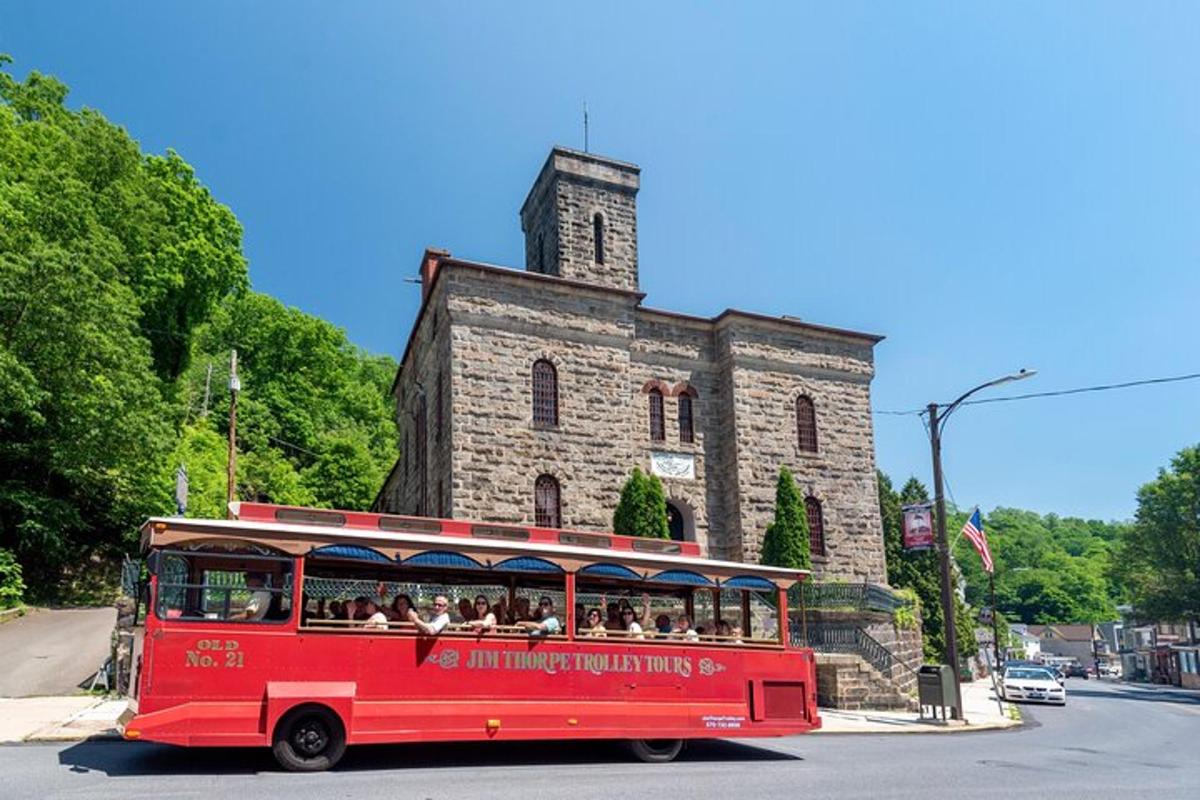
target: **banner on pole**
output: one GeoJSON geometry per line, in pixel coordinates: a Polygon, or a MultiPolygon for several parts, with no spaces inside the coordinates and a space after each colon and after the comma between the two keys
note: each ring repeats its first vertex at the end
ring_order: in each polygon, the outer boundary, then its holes
{"type": "Polygon", "coordinates": [[[933,515],[932,504],[902,506],[903,518],[903,545],[905,550],[924,550],[934,548],[933,515]]]}

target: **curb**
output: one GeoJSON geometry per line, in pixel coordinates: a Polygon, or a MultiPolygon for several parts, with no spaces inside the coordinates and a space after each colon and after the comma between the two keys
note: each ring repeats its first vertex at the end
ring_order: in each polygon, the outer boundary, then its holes
{"type": "Polygon", "coordinates": [[[0,610],[0,625],[22,617],[31,609],[27,606],[22,605],[13,608],[0,610]]]}
{"type": "Polygon", "coordinates": [[[1023,722],[1014,723],[1010,722],[990,722],[986,723],[954,727],[929,726],[917,728],[915,722],[911,728],[907,723],[903,726],[891,726],[877,730],[834,730],[823,728],[813,731],[808,735],[819,735],[823,734],[840,736],[845,735],[912,735],[935,734],[943,735],[972,733],[976,732],[1002,730],[1015,730],[1024,726],[1023,722]]]}
{"type": "Polygon", "coordinates": [[[43,734],[39,733],[31,734],[20,742],[21,744],[83,742],[125,741],[120,732],[114,729],[110,729],[105,731],[92,733],[75,733],[65,732],[61,733],[53,732],[43,734]]]}

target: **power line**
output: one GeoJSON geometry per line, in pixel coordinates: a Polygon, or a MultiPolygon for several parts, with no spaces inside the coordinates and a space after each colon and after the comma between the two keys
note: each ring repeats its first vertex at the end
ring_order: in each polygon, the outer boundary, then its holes
{"type": "Polygon", "coordinates": [[[1009,396],[965,401],[963,405],[985,404],[989,403],[1006,402],[1044,397],[1060,396],[1092,392],[1096,392],[1127,388],[1148,385],[1161,384],[1200,379],[1200,372],[1185,375],[1142,380],[1054,391],[1031,393],[1009,396]]]}
{"type": "MultiPolygon", "coordinates": [[[[1024,394],[964,401],[961,405],[970,405],[1009,402],[1031,399],[1107,391],[1150,385],[1155,385],[1200,379],[1200,373],[1191,373],[1183,375],[1155,378],[1051,391],[1027,393],[1024,394]]],[[[926,408],[906,410],[874,410],[873,414],[898,416],[921,415],[926,414],[926,408]]]]}

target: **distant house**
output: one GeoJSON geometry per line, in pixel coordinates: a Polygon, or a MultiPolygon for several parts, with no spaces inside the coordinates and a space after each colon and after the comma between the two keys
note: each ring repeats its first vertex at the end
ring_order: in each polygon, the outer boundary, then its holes
{"type": "Polygon", "coordinates": [[[1200,637],[1194,626],[1180,623],[1153,622],[1140,625],[1127,624],[1122,631],[1121,656],[1124,677],[1128,680],[1154,682],[1200,689],[1200,637]]]}
{"type": "Polygon", "coordinates": [[[1011,623],[1010,628],[1010,651],[1013,656],[1029,660],[1037,660],[1041,655],[1041,641],[1039,637],[1028,631],[1029,626],[1022,623],[1011,623]]]}
{"type": "Polygon", "coordinates": [[[1200,688],[1200,642],[1191,644],[1177,644],[1170,646],[1174,653],[1178,679],[1175,683],[1185,688],[1200,688]]]}
{"type": "Polygon", "coordinates": [[[1055,625],[1027,625],[1027,632],[1039,640],[1041,655],[1046,656],[1059,656],[1075,658],[1080,664],[1089,665],[1093,663],[1096,654],[1097,642],[1094,626],[1087,624],[1057,624],[1055,625]]]}

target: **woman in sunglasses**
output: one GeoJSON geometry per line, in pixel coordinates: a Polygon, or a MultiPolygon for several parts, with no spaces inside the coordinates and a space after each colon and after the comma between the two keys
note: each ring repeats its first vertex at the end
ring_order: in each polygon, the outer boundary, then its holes
{"type": "Polygon", "coordinates": [[[490,610],[488,601],[485,595],[480,594],[475,597],[474,602],[474,610],[475,618],[469,621],[469,625],[478,632],[489,631],[494,631],[497,621],[495,614],[490,610]]]}
{"type": "Polygon", "coordinates": [[[596,637],[606,637],[607,631],[599,608],[593,608],[588,611],[584,622],[580,630],[581,635],[596,637]]]}
{"type": "Polygon", "coordinates": [[[642,639],[646,638],[642,627],[636,619],[636,613],[632,606],[626,605],[621,612],[621,626],[629,638],[642,639]]]}

